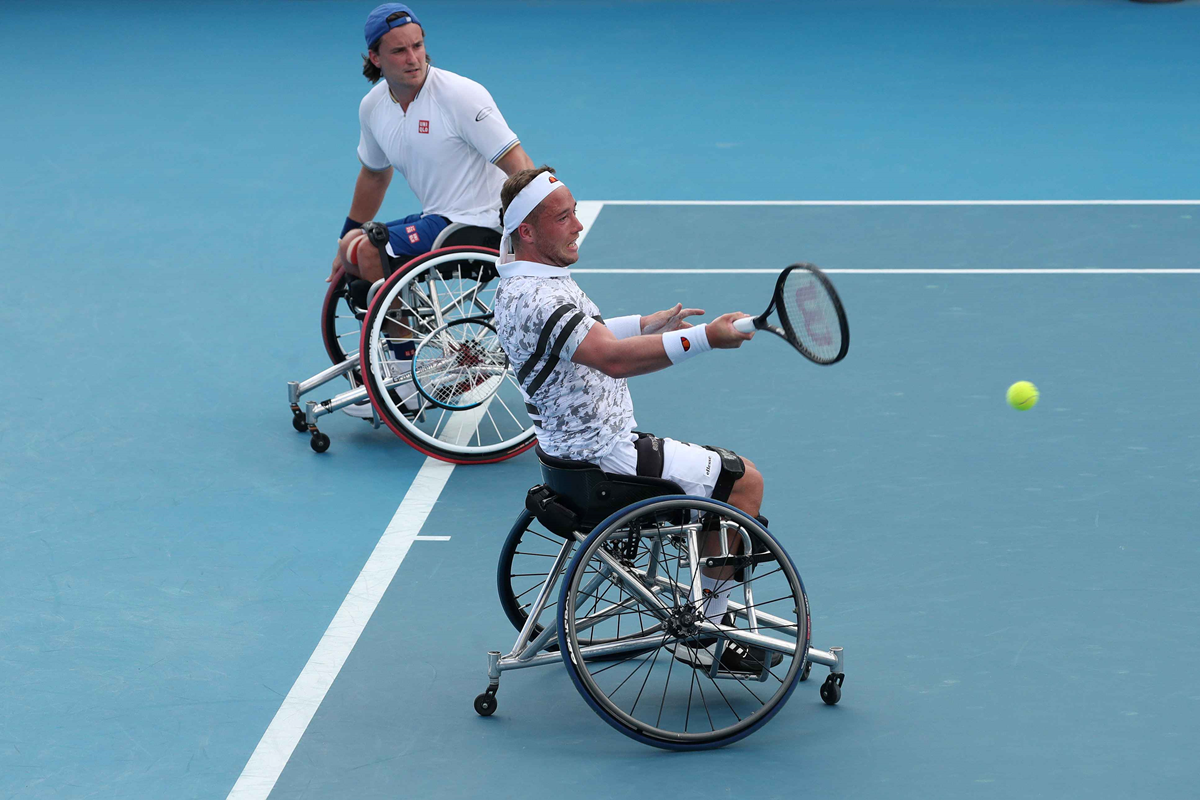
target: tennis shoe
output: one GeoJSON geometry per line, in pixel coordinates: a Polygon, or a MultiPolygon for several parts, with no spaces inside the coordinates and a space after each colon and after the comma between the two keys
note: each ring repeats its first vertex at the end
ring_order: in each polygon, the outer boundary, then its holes
{"type": "MultiPolygon", "coordinates": [[[[727,639],[720,657],[719,673],[760,674],[767,657],[766,649],[746,645],[727,639]]],[[[671,651],[676,659],[697,669],[710,670],[715,656],[717,638],[712,636],[702,636],[668,643],[665,648],[671,651]]],[[[770,666],[774,667],[782,663],[783,657],[781,653],[771,651],[770,656],[770,666]]],[[[734,618],[731,613],[726,613],[720,623],[727,627],[734,627],[734,618]]]]}

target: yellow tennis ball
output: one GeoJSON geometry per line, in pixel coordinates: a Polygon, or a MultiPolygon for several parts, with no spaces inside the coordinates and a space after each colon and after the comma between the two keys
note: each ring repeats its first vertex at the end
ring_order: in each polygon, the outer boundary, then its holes
{"type": "Polygon", "coordinates": [[[1029,410],[1037,404],[1039,397],[1039,392],[1035,385],[1028,381],[1019,381],[1010,386],[1007,391],[1006,397],[1009,405],[1018,410],[1029,410]]]}

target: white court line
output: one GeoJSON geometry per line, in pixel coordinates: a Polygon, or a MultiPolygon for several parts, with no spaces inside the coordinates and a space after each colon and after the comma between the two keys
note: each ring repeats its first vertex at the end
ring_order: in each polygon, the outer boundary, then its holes
{"type": "Polygon", "coordinates": [[[657,206],[855,206],[1143,206],[1200,205],[1200,200],[1141,200],[1097,199],[1093,200],[880,200],[844,201],[826,200],[741,201],[665,200],[621,200],[599,201],[601,205],[657,206]]]}
{"type": "MultiPolygon", "coordinates": [[[[414,541],[450,541],[450,536],[420,536],[419,532],[456,466],[428,456],[400,505],[335,616],[274,717],[226,800],[266,800],[328,691],[348,657],[414,541]]],[[[584,226],[578,241],[583,241],[601,210],[602,203],[580,202],[577,214],[584,226]]]]}
{"type": "MultiPolygon", "coordinates": [[[[823,272],[830,274],[874,274],[942,275],[985,274],[997,275],[1034,274],[1048,275],[1079,274],[1101,275],[1106,274],[1200,274],[1200,268],[1152,268],[1138,269],[1068,268],[992,269],[988,268],[970,269],[856,269],[822,268],[823,272]]],[[[571,269],[571,273],[590,274],[766,274],[777,275],[782,270],[753,268],[683,269],[664,268],[592,269],[571,269]]]]}
{"type": "Polygon", "coordinates": [[[386,529],[314,651],[290,690],[228,796],[229,800],[266,800],[303,734],[376,608],[454,469],[453,464],[427,458],[386,529]]]}

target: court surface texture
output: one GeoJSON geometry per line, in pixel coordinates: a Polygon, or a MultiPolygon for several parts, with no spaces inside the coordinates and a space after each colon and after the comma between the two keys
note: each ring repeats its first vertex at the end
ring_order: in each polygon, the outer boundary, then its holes
{"type": "MultiPolygon", "coordinates": [[[[450,468],[353,418],[329,417],[330,452],[317,456],[291,427],[284,386],[327,366],[317,327],[323,282],[356,172],[359,31],[371,3],[4,4],[0,54],[6,134],[0,169],[5,409],[0,432],[0,798],[298,798],[650,797],[1059,798],[1195,797],[1200,719],[1196,504],[1200,481],[1196,321],[1200,298],[1200,75],[1194,68],[1200,3],[1052,0],[810,3],[429,3],[417,5],[436,64],[484,82],[535,162],[556,166],[590,221],[576,278],[607,316],[650,312],[682,300],[709,312],[762,310],[779,269],[801,259],[829,269],[847,308],[853,339],[844,363],[814,367],[771,336],[630,382],[641,429],[731,448],[754,460],[766,477],[765,515],[799,567],[813,607],[814,645],[845,647],[847,676],[840,705],[825,707],[810,680],[760,732],[724,750],[676,755],[620,737],[590,710],[559,666],[505,674],[495,717],[477,717],[470,702],[486,686],[485,651],[508,649],[515,635],[496,601],[495,563],[502,540],[539,473],[532,452],[493,466],[450,468]],[[1040,405],[1022,414],[1004,405],[1005,387],[1024,378],[1042,389],[1040,405]]],[[[380,216],[411,214],[415,202],[398,177],[380,216]]]]}

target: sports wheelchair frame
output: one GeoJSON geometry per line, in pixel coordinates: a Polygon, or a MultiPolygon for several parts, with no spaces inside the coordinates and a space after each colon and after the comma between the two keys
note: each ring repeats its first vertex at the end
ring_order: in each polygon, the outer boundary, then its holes
{"type": "Polygon", "coordinates": [[[828,706],[839,702],[844,675],[842,648],[820,650],[810,646],[811,622],[807,597],[793,562],[762,522],[725,503],[684,494],[672,481],[605,473],[593,465],[551,457],[537,448],[545,483],[532,489],[503,546],[497,574],[501,607],[519,633],[510,653],[488,652],[488,688],[474,700],[475,711],[487,717],[495,712],[501,673],[561,661],[584,699],[610,726],[638,741],[669,750],[718,748],[750,735],[778,712],[815,663],[830,668],[819,694],[828,706]],[[730,590],[727,611],[718,619],[702,586],[701,574],[717,581],[714,591],[730,590]]]}
{"type": "Polygon", "coordinates": [[[455,463],[489,463],[513,457],[534,445],[535,435],[518,388],[490,321],[498,275],[495,267],[499,234],[493,229],[451,224],[438,235],[431,251],[399,265],[387,253],[388,229],[379,222],[363,225],[368,239],[379,251],[385,277],[371,285],[337,270],[322,305],[321,332],[332,366],[306,380],[288,382],[288,399],[296,431],[310,433],[310,447],[319,454],[329,449],[329,436],[317,428],[318,418],[369,401],[373,427],[384,425],[411,446],[432,457],[455,463]],[[300,397],[342,376],[351,387],[327,400],[300,403],[300,397]],[[400,355],[397,346],[411,342],[416,354],[400,355]]]}

